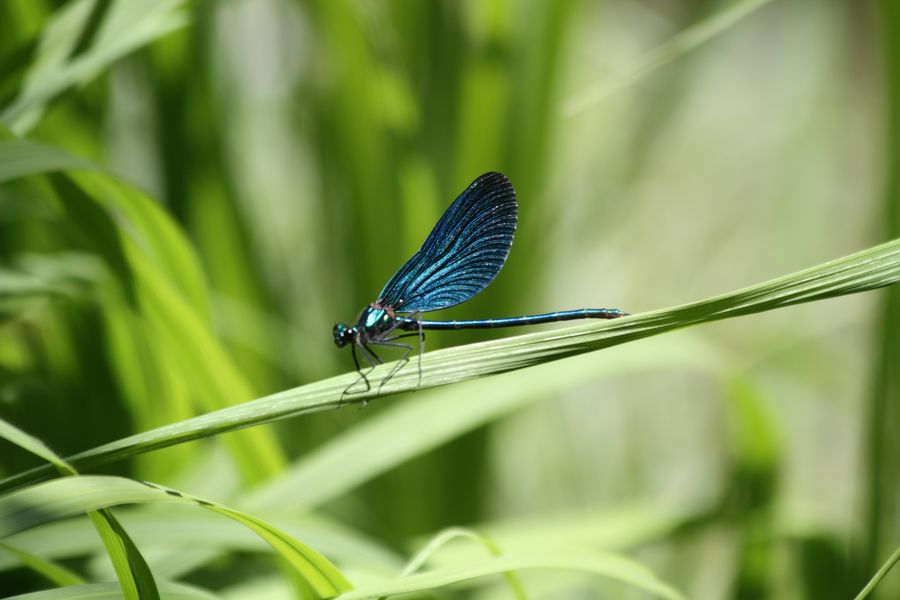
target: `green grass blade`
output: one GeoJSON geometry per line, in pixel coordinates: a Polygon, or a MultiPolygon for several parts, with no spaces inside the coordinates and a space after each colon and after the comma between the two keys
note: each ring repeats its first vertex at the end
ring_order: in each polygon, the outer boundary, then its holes
{"type": "MultiPolygon", "coordinates": [[[[103,542],[118,578],[122,593],[127,600],[158,600],[159,594],[154,578],[144,558],[125,530],[108,510],[101,509],[87,512],[103,542]]],[[[0,436],[17,445],[48,461],[62,473],[77,478],[77,471],[39,440],[1,419],[0,420],[0,436]]],[[[70,477],[59,481],[71,481],[70,477]]],[[[0,538],[6,537],[0,533],[0,538]]],[[[16,507],[19,511],[24,508],[16,507]]]]}
{"type": "MultiPolygon", "coordinates": [[[[121,600],[121,591],[115,584],[107,583],[91,583],[63,588],[28,593],[8,598],[7,600],[121,600]]],[[[218,596],[211,593],[194,587],[172,582],[161,582],[160,587],[163,597],[167,600],[217,600],[218,596]]]]}
{"type": "MultiPolygon", "coordinates": [[[[615,552],[629,551],[673,536],[679,529],[708,517],[715,508],[711,506],[674,506],[659,500],[632,500],[616,506],[556,514],[514,518],[477,524],[477,530],[486,535],[507,553],[526,552],[542,547],[565,548],[592,548],[615,552]]],[[[435,567],[477,561],[483,554],[470,546],[458,544],[444,549],[431,561],[435,567]]]]}
{"type": "Polygon", "coordinates": [[[0,418],[0,437],[45,460],[55,467],[61,473],[67,475],[76,475],[77,471],[41,441],[0,418]]]}
{"type": "MultiPolygon", "coordinates": [[[[198,400],[204,409],[211,410],[226,405],[239,403],[242,399],[252,396],[251,388],[236,365],[215,338],[210,326],[181,295],[172,283],[132,244],[127,244],[129,262],[135,270],[139,297],[145,319],[175,360],[172,366],[184,381],[191,382],[198,394],[198,400]]],[[[283,460],[279,446],[271,432],[262,432],[262,435],[244,435],[226,442],[243,474],[250,480],[261,479],[280,471],[283,460]]]]}
{"type": "MultiPolygon", "coordinates": [[[[208,411],[241,402],[255,395],[250,384],[216,338],[212,325],[211,311],[199,262],[187,239],[168,215],[146,195],[99,167],[47,146],[20,140],[0,140],[0,183],[28,176],[49,175],[56,184],[60,201],[66,212],[67,223],[92,242],[100,240],[96,232],[97,223],[88,217],[98,205],[107,212],[105,245],[96,255],[111,263],[114,271],[139,300],[146,331],[171,350],[170,355],[178,357],[164,367],[165,371],[180,373],[183,381],[193,383],[193,397],[208,411]]],[[[279,471],[283,462],[279,445],[270,431],[258,430],[237,436],[227,442],[247,479],[262,479],[279,471]]]]}
{"type": "Polygon", "coordinates": [[[97,170],[102,168],[89,161],[52,147],[29,141],[12,139],[0,142],[0,183],[5,183],[26,176],[43,173],[70,170],[97,170]]]}
{"type": "MultiPolygon", "coordinates": [[[[900,356],[900,289],[894,287],[884,295],[873,326],[874,338],[870,387],[865,410],[865,427],[862,433],[863,463],[859,484],[864,504],[861,523],[859,576],[864,576],[876,569],[880,559],[896,541],[900,527],[900,437],[896,434],[900,428],[900,377],[897,366],[900,356]]],[[[877,18],[879,37],[883,57],[881,62],[884,81],[882,105],[884,126],[879,130],[884,146],[881,218],[877,222],[886,238],[900,236],[900,127],[900,5],[888,0],[877,3],[877,18]]],[[[882,593],[886,598],[900,595],[900,585],[895,585],[892,589],[882,593]]]]}
{"type": "Polygon", "coordinates": [[[408,593],[425,592],[450,585],[463,583],[481,578],[524,569],[552,569],[580,571],[614,579],[643,590],[661,598],[680,600],[684,598],[678,591],[660,580],[644,567],[626,558],[616,555],[587,550],[571,551],[554,551],[523,552],[463,565],[434,569],[424,573],[412,575],[388,582],[366,586],[340,596],[337,600],[359,600],[376,596],[390,596],[408,593]]]}
{"type": "Polygon", "coordinates": [[[209,300],[203,285],[203,277],[199,261],[187,239],[174,222],[157,203],[101,166],[50,146],[26,140],[11,139],[0,141],[0,184],[31,176],[63,172],[72,173],[72,178],[87,195],[119,217],[125,217],[130,225],[128,232],[152,259],[176,284],[180,293],[188,299],[195,310],[202,313],[209,313],[209,300]]]}
{"type": "Polygon", "coordinates": [[[599,82],[573,96],[563,103],[561,113],[565,116],[570,117],[589,109],[610,95],[638,81],[649,74],[702,45],[729,28],[751,13],[771,2],[773,0],[743,0],[736,2],[705,20],[686,29],[642,57],[622,75],[607,82],[599,82]]]}
{"type": "MultiPolygon", "coordinates": [[[[120,511],[118,519],[140,547],[169,548],[171,553],[156,552],[147,559],[157,579],[177,579],[227,552],[246,554],[271,555],[271,548],[261,537],[248,534],[246,527],[235,521],[223,520],[219,514],[208,511],[161,511],[152,506],[120,511]]],[[[273,518],[272,523],[293,537],[302,540],[342,565],[356,569],[361,568],[387,576],[397,573],[404,563],[402,558],[370,538],[343,525],[317,515],[283,515],[273,518]]],[[[9,537],[5,542],[24,552],[41,556],[45,560],[61,561],[93,555],[103,551],[90,523],[82,519],[69,519],[46,524],[9,537]]],[[[0,549],[0,573],[22,566],[22,561],[0,549]]],[[[100,581],[111,574],[102,564],[91,570],[100,581]]]]}
{"type": "MultiPolygon", "coordinates": [[[[491,556],[498,557],[503,554],[497,544],[487,536],[465,528],[455,527],[440,532],[421,550],[412,558],[400,573],[400,577],[406,577],[420,570],[436,553],[453,540],[462,538],[474,541],[485,549],[491,556]]],[[[514,572],[505,572],[503,575],[514,597],[520,600],[528,599],[520,577],[514,572]]]]}
{"type": "Polygon", "coordinates": [[[862,600],[867,597],[887,574],[896,564],[900,559],[900,547],[898,547],[867,584],[854,599],[857,600],[862,600]]]}
{"type": "Polygon", "coordinates": [[[324,598],[330,597],[340,592],[352,589],[352,586],[339,570],[320,554],[283,532],[248,514],[217,505],[212,505],[207,508],[243,524],[254,531],[278,552],[313,589],[319,595],[324,598]]]}
{"type": "Polygon", "coordinates": [[[462,382],[457,386],[433,390],[397,404],[370,417],[356,426],[331,438],[327,442],[295,461],[288,470],[245,495],[239,502],[252,511],[276,511],[285,506],[319,507],[365,482],[470,431],[502,418],[533,403],[606,376],[638,371],[649,372],[671,369],[711,372],[720,364],[722,353],[698,340],[687,340],[682,335],[678,340],[658,339],[642,348],[634,346],[618,348],[600,363],[589,356],[578,357],[561,364],[540,365],[519,374],[462,382]],[[376,446],[379,452],[369,452],[376,446]]]}
{"type": "MultiPolygon", "coordinates": [[[[422,389],[515,370],[609,347],[689,326],[885,287],[900,281],[900,240],[895,240],[849,256],[731,293],[690,304],[600,323],[591,323],[429,352],[422,359],[422,389]]],[[[357,379],[356,373],[349,373],[203,415],[175,424],[125,438],[72,456],[68,460],[78,468],[91,467],[169,446],[284,418],[326,410],[340,406],[342,392],[357,379]]],[[[401,370],[382,390],[382,396],[417,389],[418,375],[414,359],[409,367],[401,370]]],[[[374,383],[371,391],[346,397],[342,403],[358,403],[376,398],[380,380],[395,366],[390,362],[375,369],[369,377],[374,383]]],[[[0,481],[0,491],[39,480],[50,474],[47,468],[38,468],[0,481]]]]}
{"type": "Polygon", "coordinates": [[[59,252],[52,255],[19,255],[14,268],[0,267],[0,322],[13,319],[26,313],[40,303],[57,299],[87,296],[100,279],[103,272],[101,263],[92,257],[82,253],[59,252]]]}
{"type": "MultiPolygon", "coordinates": [[[[98,509],[87,513],[101,537],[122,589],[123,596],[128,600],[159,600],[160,596],[152,573],[144,558],[128,534],[109,511],[104,509],[98,509]]],[[[70,481],[70,477],[60,481],[70,481]]]]}
{"type": "Polygon", "coordinates": [[[43,558],[35,554],[20,549],[11,545],[3,543],[0,548],[14,557],[23,565],[42,575],[59,587],[77,585],[85,583],[85,580],[75,572],[59,564],[43,558]]]}
{"type": "Polygon", "coordinates": [[[280,530],[257,518],[216,503],[182,494],[171,489],[117,477],[95,476],[73,476],[39,484],[10,493],[0,497],[0,539],[52,521],[93,511],[101,511],[109,507],[124,504],[171,503],[198,506],[227,517],[251,529],[265,541],[294,568],[296,572],[323,599],[353,588],[336,567],[314,550],[280,530]]]}
{"type": "Polygon", "coordinates": [[[183,8],[184,0],[119,0],[108,12],[89,49],[72,57],[88,21],[91,2],[78,2],[60,9],[57,19],[46,27],[36,60],[18,97],[7,107],[0,112],[0,121],[20,135],[28,131],[39,119],[46,104],[59,94],[74,86],[89,82],[114,62],[137,49],[187,25],[188,20],[183,8]]]}
{"type": "MultiPolygon", "coordinates": [[[[710,378],[718,371],[723,353],[713,348],[686,343],[683,335],[669,343],[662,337],[646,348],[624,346],[609,353],[600,366],[588,356],[574,358],[561,365],[538,366],[521,375],[517,386],[510,385],[508,376],[464,383],[451,389],[434,390],[374,415],[300,459],[284,474],[233,501],[251,513],[279,516],[280,525],[300,506],[307,508],[325,505],[365,482],[468,431],[520,409],[541,398],[554,397],[561,391],[612,373],[627,373],[637,369],[655,372],[662,370],[708,369],[710,378]]],[[[673,508],[656,504],[625,507],[619,510],[556,516],[548,521],[546,517],[533,522],[523,521],[480,525],[478,530],[486,532],[507,550],[530,549],[549,539],[558,547],[599,547],[607,550],[628,549],[665,537],[682,524],[705,514],[706,507],[673,508]]],[[[479,556],[452,548],[441,553],[442,558],[448,554],[474,560],[479,556]]],[[[180,564],[173,553],[166,563],[180,564]]],[[[169,531],[169,527],[159,523],[156,530],[169,531]]],[[[136,535],[141,531],[130,525],[129,530],[136,535]]]]}

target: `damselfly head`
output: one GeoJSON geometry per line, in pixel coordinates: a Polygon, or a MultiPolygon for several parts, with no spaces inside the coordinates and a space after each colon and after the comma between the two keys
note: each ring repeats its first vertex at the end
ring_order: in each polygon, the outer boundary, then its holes
{"type": "Polygon", "coordinates": [[[342,347],[354,340],[354,328],[347,327],[344,323],[338,323],[334,325],[333,331],[334,341],[338,347],[342,347]]]}

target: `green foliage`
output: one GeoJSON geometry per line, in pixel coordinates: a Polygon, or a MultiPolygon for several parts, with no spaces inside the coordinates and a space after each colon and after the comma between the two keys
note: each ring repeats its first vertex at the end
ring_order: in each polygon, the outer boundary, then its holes
{"type": "Polygon", "coordinates": [[[900,539],[897,363],[900,274],[898,22],[892,2],[871,10],[753,0],[728,3],[457,2],[237,0],[225,3],[172,0],[12,0],[0,8],[0,438],[0,589],[19,598],[180,598],[578,597],[895,598],[900,539]],[[373,390],[340,398],[357,376],[327,335],[333,320],[348,321],[416,247],[457,191],[488,169],[507,173],[519,193],[521,220],[511,260],[491,288],[445,317],[503,316],[589,306],[623,307],[634,316],[528,332],[436,332],[420,362],[416,357],[378,392],[393,361],[372,371],[373,390]]]}

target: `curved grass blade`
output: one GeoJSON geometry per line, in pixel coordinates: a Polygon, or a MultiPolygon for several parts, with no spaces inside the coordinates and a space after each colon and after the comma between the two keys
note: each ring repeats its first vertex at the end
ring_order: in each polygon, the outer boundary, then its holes
{"type": "Polygon", "coordinates": [[[42,441],[14,426],[0,417],[0,437],[45,460],[55,467],[61,473],[65,475],[77,475],[77,471],[74,468],[61,458],[42,441]]]}
{"type": "MultiPolygon", "coordinates": [[[[454,539],[465,538],[473,541],[484,547],[490,555],[497,557],[502,556],[502,552],[495,542],[487,536],[465,528],[456,527],[439,532],[423,549],[412,558],[400,573],[400,577],[406,577],[421,569],[433,556],[454,539]]],[[[527,596],[523,585],[517,573],[513,572],[502,573],[514,597],[520,600],[525,600],[527,596]]]]}
{"type": "Polygon", "coordinates": [[[84,297],[91,292],[102,276],[102,265],[90,255],[72,252],[58,252],[51,255],[23,254],[18,257],[13,268],[0,267],[0,324],[28,314],[36,308],[55,299],[84,297]]]}
{"type": "Polygon", "coordinates": [[[118,219],[125,218],[129,227],[122,227],[137,243],[142,251],[175,282],[178,290],[196,310],[202,313],[210,313],[210,304],[204,285],[200,263],[189,242],[174,222],[156,203],[100,165],[77,157],[54,147],[27,140],[8,139],[0,141],[0,184],[25,177],[63,172],[72,173],[72,178],[91,200],[103,206],[118,219]]]}
{"type": "Polygon", "coordinates": [[[31,486],[0,497],[0,539],[45,523],[122,504],[171,503],[198,506],[227,517],[249,528],[271,546],[322,599],[352,589],[351,585],[336,567],[314,550],[278,529],[251,515],[237,511],[220,504],[193,497],[168,488],[118,477],[100,476],[73,476],[31,486]]]}
{"type": "MultiPolygon", "coordinates": [[[[159,206],[138,190],[91,163],[78,161],[66,153],[40,144],[21,140],[0,140],[0,183],[23,177],[48,174],[63,183],[60,201],[64,206],[75,203],[85,208],[103,207],[117,228],[109,234],[114,243],[113,250],[102,255],[107,259],[113,253],[122,281],[127,279],[128,287],[138,299],[145,330],[173,350],[165,368],[184,374],[183,380],[194,385],[192,397],[201,403],[202,410],[212,410],[241,402],[254,395],[250,384],[215,337],[212,325],[211,312],[199,261],[186,238],[171,219],[159,206]],[[80,171],[66,176],[55,173],[73,169],[80,171]]],[[[261,430],[242,434],[227,442],[246,479],[255,480],[279,472],[284,460],[279,446],[272,432],[261,430]]],[[[66,221],[89,237],[92,223],[78,221],[86,210],[73,210],[66,221]]]]}
{"type": "Polygon", "coordinates": [[[187,25],[188,21],[184,0],[134,0],[115,2],[103,17],[103,21],[92,40],[90,47],[74,55],[90,18],[91,2],[82,0],[65,6],[58,10],[52,22],[45,28],[35,61],[17,98],[8,106],[0,111],[0,121],[21,136],[37,123],[47,103],[69,88],[90,81],[113,63],[131,52],[187,25]]]}
{"type": "MultiPolygon", "coordinates": [[[[122,593],[127,600],[156,600],[160,598],[157,585],[146,561],[133,541],[111,512],[105,509],[88,511],[89,517],[98,531],[115,570],[121,587],[122,593]]],[[[58,481],[71,481],[74,477],[68,477],[58,481]]]]}
{"type": "MultiPolygon", "coordinates": [[[[900,282],[900,243],[900,238],[836,260],[731,293],[669,309],[649,312],[597,324],[590,323],[434,351],[423,355],[422,389],[515,370],[605,348],[686,327],[885,287],[900,282]]],[[[342,391],[356,379],[355,372],[330,378],[125,438],[69,457],[69,462],[78,468],[88,468],[185,442],[281,419],[339,407],[342,391]]],[[[419,389],[417,368],[401,369],[382,390],[382,396],[419,389]]],[[[53,472],[47,468],[37,468],[0,481],[0,491],[44,479],[53,472]]],[[[374,370],[370,377],[376,382],[390,372],[395,363],[388,363],[374,370]]],[[[359,403],[376,398],[376,385],[370,392],[353,395],[350,400],[359,403]]]]}
{"type": "MultiPolygon", "coordinates": [[[[678,504],[674,506],[659,500],[631,501],[616,506],[531,517],[506,519],[500,521],[479,523],[476,530],[487,536],[507,553],[528,552],[538,548],[593,548],[615,553],[629,552],[660,540],[668,539],[691,524],[711,519],[717,509],[714,504],[678,504]]],[[[445,566],[475,561],[483,554],[472,547],[459,544],[444,549],[431,560],[432,566],[445,566]]]]}
{"type": "MultiPolygon", "coordinates": [[[[310,532],[309,527],[286,529],[297,506],[312,508],[323,505],[376,476],[476,428],[503,417],[541,399],[555,397],[561,390],[574,388],[605,376],[633,372],[658,372],[662,370],[689,370],[713,378],[728,353],[706,342],[702,337],[686,332],[682,335],[661,337],[640,346],[623,345],[606,354],[601,363],[586,355],[558,363],[538,366],[520,373],[464,382],[457,386],[432,390],[378,412],[297,460],[287,471],[230,502],[252,514],[278,515],[279,526],[333,556],[343,556],[334,546],[336,531],[332,534],[310,532]],[[517,385],[511,387],[509,377],[517,377],[517,385]],[[378,453],[367,451],[375,445],[380,449],[378,453]]],[[[674,515],[658,506],[653,509],[631,510],[596,516],[583,514],[573,517],[575,523],[557,523],[554,530],[574,531],[572,539],[561,539],[562,546],[589,545],[609,550],[630,548],[648,540],[657,539],[689,516],[682,513],[674,515]]],[[[223,553],[208,549],[202,558],[194,540],[189,555],[176,549],[150,563],[158,577],[173,578],[223,553]]],[[[137,543],[161,546],[166,538],[178,540],[180,526],[157,521],[151,525],[120,516],[137,543]],[[147,538],[148,529],[158,538],[147,538]]],[[[509,532],[500,527],[504,549],[510,550],[536,547],[534,539],[508,546],[509,532]]],[[[342,564],[384,564],[381,555],[362,562],[344,558],[342,564]]],[[[516,523],[516,531],[533,531],[533,524],[516,523]]],[[[43,545],[60,546],[60,535],[43,545]]],[[[442,559],[448,552],[458,555],[454,548],[441,553],[442,559]]],[[[394,573],[399,565],[389,567],[388,573],[394,573]]],[[[197,529],[196,517],[190,529],[197,529]]],[[[474,560],[482,554],[466,556],[474,560]]],[[[545,539],[552,531],[543,531],[545,539]]]]}
{"type": "MultiPolygon", "coordinates": [[[[212,511],[159,511],[147,505],[146,510],[129,510],[118,513],[119,520],[139,546],[171,549],[170,553],[155,552],[148,562],[158,579],[178,579],[225,553],[260,554],[271,555],[271,548],[262,538],[247,534],[246,528],[235,521],[228,521],[212,511]]],[[[280,530],[306,543],[342,565],[390,576],[403,567],[404,559],[372,539],[341,524],[317,515],[306,513],[302,515],[279,515],[272,520],[280,530]]],[[[89,556],[102,551],[90,523],[83,519],[70,519],[46,524],[9,537],[5,542],[24,552],[38,554],[44,559],[58,561],[89,556]]],[[[23,562],[12,555],[0,551],[0,573],[19,567],[23,562]]],[[[98,580],[104,580],[111,572],[102,564],[92,564],[88,571],[98,580]]]]}
{"type": "MultiPolygon", "coordinates": [[[[87,511],[103,543],[117,576],[122,593],[127,600],[158,600],[159,594],[155,580],[144,558],[123,527],[109,511],[102,509],[87,511]]],[[[0,419],[0,436],[28,451],[46,460],[62,474],[72,476],[59,481],[71,481],[71,477],[77,477],[77,471],[48,447],[40,440],[15,427],[4,420],[0,419]]],[[[57,576],[62,574],[57,570],[46,571],[57,576]]],[[[49,566],[36,563],[36,566],[49,566]]],[[[0,534],[0,539],[7,537],[0,534]]],[[[26,511],[31,509],[23,507],[26,511]]]]}
{"type": "Polygon", "coordinates": [[[434,569],[427,572],[400,578],[390,582],[370,585],[339,596],[336,600],[361,600],[367,598],[430,591],[455,584],[467,583],[480,578],[526,569],[551,569],[580,571],[614,579],[653,594],[658,597],[673,600],[683,600],[684,596],[667,584],[658,579],[647,569],[639,564],[620,556],[588,550],[568,551],[549,550],[545,551],[516,553],[463,565],[434,569]]]}
{"type": "Polygon", "coordinates": [[[26,176],[42,173],[73,170],[103,170],[99,166],[87,160],[78,157],[56,148],[25,140],[12,139],[0,141],[0,183],[5,183],[26,176]]]}
{"type": "Polygon", "coordinates": [[[300,505],[309,508],[321,506],[372,478],[466,433],[538,401],[603,377],[628,372],[646,372],[674,369],[714,373],[725,353],[699,339],[688,339],[680,335],[678,339],[660,338],[642,347],[629,346],[619,348],[599,362],[588,356],[576,357],[562,364],[539,365],[522,373],[464,382],[452,388],[435,389],[385,409],[300,457],[286,471],[253,489],[235,502],[249,511],[270,514],[286,506],[300,505]],[[515,385],[510,385],[510,377],[517,377],[515,385]],[[367,451],[378,446],[379,452],[367,451]]]}
{"type": "Polygon", "coordinates": [[[0,543],[0,548],[12,556],[21,564],[40,574],[59,587],[78,585],[87,583],[80,575],[60,564],[53,562],[35,554],[25,551],[6,543],[0,543]]]}
{"type": "MultiPolygon", "coordinates": [[[[23,594],[8,598],[7,600],[121,600],[121,590],[114,583],[90,583],[51,590],[47,590],[23,594]]],[[[160,588],[166,600],[217,600],[219,597],[211,593],[192,586],[171,582],[160,582],[160,588]]]]}

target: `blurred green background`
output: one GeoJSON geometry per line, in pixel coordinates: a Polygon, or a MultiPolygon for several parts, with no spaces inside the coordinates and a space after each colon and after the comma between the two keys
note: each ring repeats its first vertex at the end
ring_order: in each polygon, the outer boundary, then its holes
{"type": "MultiPolygon", "coordinates": [[[[586,0],[425,2],[226,0],[218,2],[4,0],[0,5],[0,119],[10,132],[100,163],[153,199],[193,245],[204,286],[184,291],[198,325],[164,327],[167,317],[142,308],[140,284],[120,258],[122,221],[84,200],[84,189],[57,175],[0,186],[0,262],[4,276],[30,277],[48,288],[0,302],[0,415],[66,455],[135,433],[350,370],[352,357],[332,345],[331,325],[353,319],[420,243],[447,205],[477,174],[494,169],[509,175],[519,195],[520,220],[513,251],[501,275],[484,294],[435,318],[499,317],[583,307],[618,307],[633,313],[698,300],[822,262],[897,236],[897,10],[888,2],[586,0]],[[724,13],[736,19],[694,49],[690,37],[724,13]],[[35,102],[41,84],[75,63],[60,89],[35,102]]],[[[256,509],[259,516],[315,513],[396,557],[407,557],[439,529],[460,524],[493,534],[501,547],[581,546],[626,552],[693,598],[851,598],[900,541],[897,301],[881,292],[811,304],[684,331],[480,382],[389,398],[150,453],[104,470],[223,500],[240,497],[400,409],[436,398],[443,404],[505,401],[510,406],[441,435],[439,418],[411,412],[394,420],[435,437],[379,462],[380,442],[357,450],[367,465],[355,480],[330,490],[328,469],[306,476],[310,487],[256,509]]],[[[212,558],[177,570],[165,544],[156,539],[150,567],[234,598],[284,597],[290,590],[274,561],[243,547],[203,539],[212,558]]],[[[628,587],[570,573],[542,571],[524,578],[532,598],[644,598],[628,587]]],[[[6,562],[0,585],[17,592],[44,587],[39,577],[6,562]]],[[[428,349],[511,334],[494,331],[429,334],[428,349]]],[[[0,467],[9,476],[40,462],[3,442],[0,467]]],[[[499,580],[444,594],[453,597],[509,597],[499,580]]],[[[58,557],[83,572],[104,573],[97,561],[75,553],[58,557]]],[[[377,569],[370,560],[337,559],[351,573],[377,569]]],[[[875,596],[900,597],[896,572],[875,596]]],[[[182,526],[193,519],[168,508],[159,519],[182,526]]],[[[353,452],[331,469],[355,469],[353,452]]]]}

